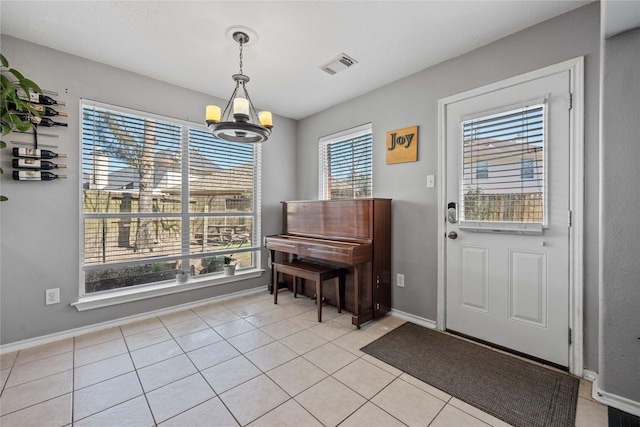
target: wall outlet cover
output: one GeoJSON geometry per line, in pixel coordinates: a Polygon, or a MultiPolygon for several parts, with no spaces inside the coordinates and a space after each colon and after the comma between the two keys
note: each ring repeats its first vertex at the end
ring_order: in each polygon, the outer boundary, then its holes
{"type": "Polygon", "coordinates": [[[45,292],[46,301],[46,305],[56,304],[60,303],[60,293],[59,288],[55,288],[53,289],[47,289],[45,292]]]}

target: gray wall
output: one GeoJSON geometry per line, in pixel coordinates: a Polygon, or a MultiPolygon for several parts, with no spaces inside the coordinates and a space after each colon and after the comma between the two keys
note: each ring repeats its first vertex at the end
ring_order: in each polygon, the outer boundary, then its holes
{"type": "MultiPolygon", "coordinates": [[[[373,161],[373,196],[393,198],[392,249],[392,278],[397,273],[405,273],[405,288],[392,288],[392,308],[436,321],[437,255],[437,190],[426,186],[426,176],[437,173],[438,119],[437,103],[439,99],[579,56],[585,56],[585,156],[586,181],[584,301],[585,341],[585,367],[594,371],[598,368],[598,201],[599,197],[598,162],[599,46],[600,8],[597,2],[586,6],[425,70],[300,121],[298,132],[298,179],[297,198],[302,199],[317,199],[317,146],[319,137],[367,122],[372,122],[374,150],[373,161]],[[419,125],[418,162],[386,165],[385,158],[386,131],[419,125]]],[[[340,79],[340,74],[329,78],[340,79]]],[[[348,72],[358,72],[356,67],[348,72]]]]}
{"type": "Polygon", "coordinates": [[[604,43],[604,53],[602,83],[602,116],[601,163],[602,167],[601,200],[601,297],[600,307],[601,326],[598,386],[602,391],[640,402],[640,224],[637,219],[640,202],[640,28],[608,39],[604,43]]]}
{"type": "MultiPolygon", "coordinates": [[[[1,343],[5,344],[224,294],[257,287],[268,283],[267,272],[260,278],[88,311],[80,312],[68,304],[78,299],[79,285],[79,213],[80,181],[79,98],[86,98],[199,123],[203,120],[205,104],[224,102],[206,95],[6,36],[1,37],[2,52],[14,67],[46,89],[60,93],[58,98],[68,104],[59,110],[69,112],[68,128],[42,131],[61,135],[56,139],[40,137],[38,143],[59,145],[58,152],[69,154],[67,172],[69,179],[62,181],[35,183],[12,181],[10,147],[0,151],[2,168],[6,171],[1,178],[1,194],[9,197],[9,201],[0,203],[0,265],[1,343]],[[60,288],[61,304],[45,306],[45,289],[60,288]]],[[[280,200],[294,198],[295,169],[294,171],[296,121],[274,116],[275,126],[271,139],[263,145],[263,214],[262,229],[264,234],[279,233],[281,225],[280,200]]],[[[263,250],[263,266],[267,253],[263,250]]]]}

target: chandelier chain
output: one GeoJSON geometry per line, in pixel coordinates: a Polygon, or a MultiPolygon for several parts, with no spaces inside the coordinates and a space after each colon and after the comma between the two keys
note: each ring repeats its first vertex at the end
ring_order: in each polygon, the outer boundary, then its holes
{"type": "Polygon", "coordinates": [[[240,60],[239,62],[240,74],[243,74],[243,42],[242,38],[239,42],[240,46],[240,54],[239,56],[240,60]]]}

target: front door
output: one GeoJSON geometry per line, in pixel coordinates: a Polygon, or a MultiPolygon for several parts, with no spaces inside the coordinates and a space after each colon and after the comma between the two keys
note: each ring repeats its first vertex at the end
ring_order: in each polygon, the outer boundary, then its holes
{"type": "Polygon", "coordinates": [[[446,104],[446,182],[444,199],[447,205],[445,250],[446,328],[467,335],[564,366],[569,364],[569,325],[570,127],[570,71],[564,71],[446,104]]]}

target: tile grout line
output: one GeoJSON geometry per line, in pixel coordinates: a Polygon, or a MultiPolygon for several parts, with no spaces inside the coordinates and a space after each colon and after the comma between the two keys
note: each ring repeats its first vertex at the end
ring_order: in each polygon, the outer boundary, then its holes
{"type": "MultiPolygon", "coordinates": [[[[391,416],[395,419],[398,419],[392,415],[382,408],[375,404],[372,400],[385,389],[393,382],[399,378],[399,376],[394,376],[394,379],[387,384],[383,387],[370,398],[363,396],[357,391],[353,389],[348,385],[343,383],[337,378],[333,377],[333,375],[343,369],[352,364],[358,360],[363,360],[362,357],[364,356],[360,356],[343,367],[332,374],[330,376],[357,394],[365,399],[365,402],[344,418],[338,425],[338,426],[343,423],[356,412],[366,405],[368,402],[374,405],[384,412],[391,416]]],[[[399,420],[403,424],[407,425],[399,420]]]]}
{"type": "MultiPolygon", "coordinates": [[[[127,349],[127,353],[131,362],[139,384],[146,403],[152,418],[155,427],[158,425],[155,414],[153,412],[146,393],[139,375],[138,370],[136,366],[130,351],[129,346],[127,342],[121,327],[119,328],[127,349]]],[[[129,400],[137,399],[137,396],[129,400]]],[[[121,404],[125,402],[119,403],[121,404]]]]}
{"type": "Polygon", "coordinates": [[[7,377],[2,386],[2,390],[0,392],[0,396],[1,398],[4,394],[6,388],[7,390],[7,385],[9,382],[10,377],[13,372],[13,367],[15,366],[15,362],[21,350],[19,350],[16,354],[12,362],[10,367],[8,368],[9,370],[7,377]]]}

